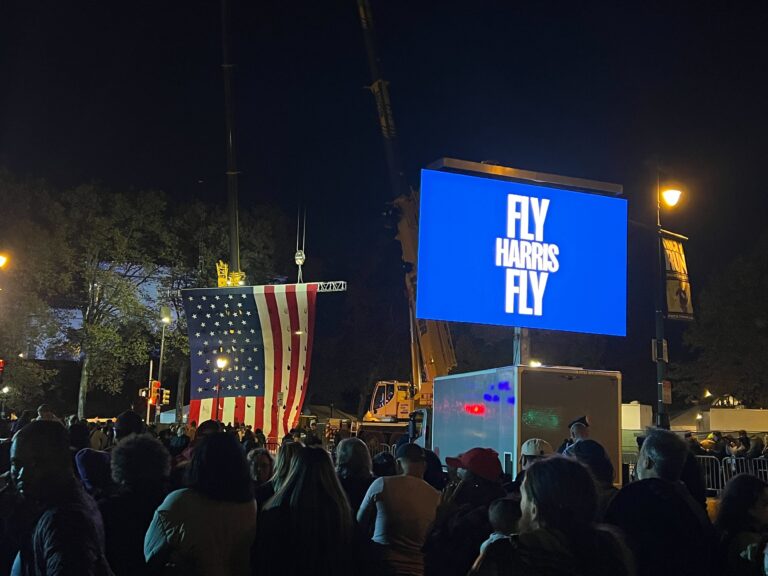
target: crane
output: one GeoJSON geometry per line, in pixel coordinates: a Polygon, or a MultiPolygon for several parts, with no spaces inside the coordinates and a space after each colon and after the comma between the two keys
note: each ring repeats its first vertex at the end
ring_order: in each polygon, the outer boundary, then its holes
{"type": "Polygon", "coordinates": [[[359,15],[364,36],[371,78],[370,90],[375,100],[385,150],[392,201],[399,214],[397,239],[401,245],[402,257],[406,269],[405,282],[409,308],[411,343],[411,382],[380,381],[375,384],[370,407],[364,417],[364,422],[405,422],[413,409],[431,407],[432,402],[433,382],[436,377],[448,374],[456,365],[455,353],[448,324],[444,322],[417,319],[415,306],[416,296],[419,192],[410,188],[406,181],[398,148],[397,133],[392,109],[388,83],[383,77],[377,53],[371,8],[368,0],[358,0],[359,15]]]}

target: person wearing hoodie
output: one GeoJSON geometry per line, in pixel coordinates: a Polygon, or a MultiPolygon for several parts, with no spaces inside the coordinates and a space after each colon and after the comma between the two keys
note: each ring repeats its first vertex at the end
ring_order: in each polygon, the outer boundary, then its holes
{"type": "Polygon", "coordinates": [[[575,459],[561,456],[553,456],[536,462],[527,470],[521,493],[521,517],[517,534],[492,541],[479,556],[470,572],[470,576],[498,576],[512,574],[519,576],[629,576],[634,573],[630,553],[616,534],[595,524],[598,504],[598,498],[593,479],[587,468],[575,459]]]}
{"type": "Polygon", "coordinates": [[[492,502],[506,496],[506,492],[502,484],[502,468],[497,454],[493,449],[477,447],[454,458],[446,457],[446,463],[450,468],[457,469],[460,481],[449,485],[443,492],[434,523],[424,547],[426,576],[465,576],[479,553],[481,546],[493,531],[489,518],[489,508],[492,502]]]}

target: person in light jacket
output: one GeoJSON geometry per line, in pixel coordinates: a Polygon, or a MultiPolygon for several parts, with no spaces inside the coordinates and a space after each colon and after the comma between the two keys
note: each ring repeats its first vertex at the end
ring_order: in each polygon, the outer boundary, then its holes
{"type": "Polygon", "coordinates": [[[241,446],[233,436],[219,432],[204,438],[196,448],[188,470],[187,488],[171,492],[155,513],[144,542],[144,554],[148,565],[152,570],[204,576],[232,576],[248,573],[250,564],[250,549],[256,533],[257,507],[253,497],[248,466],[241,446]]]}

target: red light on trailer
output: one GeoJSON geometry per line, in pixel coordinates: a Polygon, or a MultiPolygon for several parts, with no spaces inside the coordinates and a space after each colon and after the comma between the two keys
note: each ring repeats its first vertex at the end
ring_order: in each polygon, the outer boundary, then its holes
{"type": "Polygon", "coordinates": [[[481,404],[465,404],[464,409],[468,414],[477,415],[485,415],[485,405],[481,404]]]}

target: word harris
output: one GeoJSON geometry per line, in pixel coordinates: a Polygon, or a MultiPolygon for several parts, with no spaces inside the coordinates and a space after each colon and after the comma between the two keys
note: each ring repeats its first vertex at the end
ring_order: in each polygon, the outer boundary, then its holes
{"type": "Polygon", "coordinates": [[[558,257],[560,252],[558,245],[544,243],[544,227],[551,200],[510,194],[508,198],[507,213],[507,236],[496,238],[495,262],[496,266],[506,268],[506,281],[505,312],[524,315],[543,316],[543,301],[549,274],[559,271],[558,257]]]}

